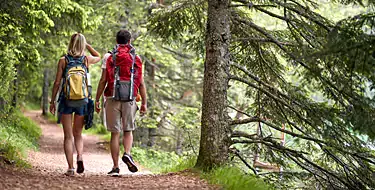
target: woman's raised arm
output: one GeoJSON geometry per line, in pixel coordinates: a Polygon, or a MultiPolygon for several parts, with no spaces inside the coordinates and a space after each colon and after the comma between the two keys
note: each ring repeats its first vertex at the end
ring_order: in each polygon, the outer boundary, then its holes
{"type": "Polygon", "coordinates": [[[100,61],[101,60],[100,55],[93,47],[92,49],[92,46],[88,44],[86,44],[86,48],[87,48],[91,55],[92,56],[87,56],[88,60],[88,64],[94,64],[100,61]]]}

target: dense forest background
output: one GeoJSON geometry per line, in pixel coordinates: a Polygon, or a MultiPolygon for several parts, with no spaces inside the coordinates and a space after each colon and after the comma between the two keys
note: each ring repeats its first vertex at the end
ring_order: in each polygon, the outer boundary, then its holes
{"type": "MultiPolygon", "coordinates": [[[[2,2],[0,16],[0,111],[3,127],[22,108],[31,106],[40,108],[47,115],[52,85],[57,67],[57,60],[65,54],[71,34],[78,31],[83,33],[90,44],[103,55],[115,45],[115,33],[120,29],[128,29],[133,35],[132,43],[143,61],[149,108],[147,116],[137,118],[137,129],[135,133],[135,154],[143,153],[162,160],[162,164],[172,163],[170,159],[206,170],[225,165],[238,168],[248,175],[257,176],[275,188],[318,189],[375,189],[375,157],[373,140],[375,136],[375,114],[373,85],[375,69],[374,29],[375,21],[373,1],[349,0],[258,0],[254,1],[240,0],[225,1],[183,0],[168,1],[86,0],[57,0],[51,1],[17,0],[2,2]]],[[[95,116],[93,131],[106,135],[104,118],[102,113],[95,116]]],[[[90,68],[94,93],[100,77],[101,62],[90,68]]]]}

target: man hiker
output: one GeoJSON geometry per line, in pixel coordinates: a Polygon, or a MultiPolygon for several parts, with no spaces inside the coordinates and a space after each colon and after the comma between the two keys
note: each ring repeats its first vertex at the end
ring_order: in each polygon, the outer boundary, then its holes
{"type": "Polygon", "coordinates": [[[142,62],[140,58],[135,55],[135,49],[130,45],[131,34],[126,30],[121,30],[117,33],[116,38],[117,44],[113,51],[104,55],[102,66],[102,75],[98,85],[95,104],[96,112],[100,113],[100,98],[104,90],[105,101],[104,106],[106,117],[107,130],[111,132],[110,149],[113,162],[113,169],[107,174],[111,176],[119,176],[119,164],[118,166],[120,132],[123,131],[123,136],[122,141],[125,151],[122,157],[122,159],[128,167],[129,171],[137,173],[138,169],[130,154],[133,141],[133,137],[132,132],[135,128],[135,115],[138,108],[135,99],[137,96],[139,91],[142,101],[141,100],[140,114],[145,114],[147,110],[147,106],[146,89],[142,74],[142,62]]]}

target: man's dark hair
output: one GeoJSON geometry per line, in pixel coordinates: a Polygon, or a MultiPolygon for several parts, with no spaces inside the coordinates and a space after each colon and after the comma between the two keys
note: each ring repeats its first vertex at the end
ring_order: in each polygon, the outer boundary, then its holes
{"type": "Polygon", "coordinates": [[[122,30],[118,31],[116,36],[116,40],[118,44],[127,44],[131,38],[131,35],[129,31],[125,30],[122,30]]]}

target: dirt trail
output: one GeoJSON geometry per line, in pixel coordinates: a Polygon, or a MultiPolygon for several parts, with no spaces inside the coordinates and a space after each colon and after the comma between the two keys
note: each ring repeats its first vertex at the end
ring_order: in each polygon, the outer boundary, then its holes
{"type": "Polygon", "coordinates": [[[42,136],[39,142],[40,146],[40,150],[35,152],[30,150],[28,160],[32,165],[32,169],[17,169],[7,166],[6,167],[0,166],[0,189],[112,189],[192,189],[219,189],[206,183],[206,182],[190,175],[186,175],[182,173],[177,174],[155,175],[148,171],[142,168],[135,174],[129,172],[124,162],[120,164],[121,177],[109,177],[105,174],[112,168],[112,162],[109,152],[96,143],[100,141],[97,136],[89,135],[84,135],[84,153],[83,158],[85,166],[85,173],[81,175],[76,175],[73,177],[66,177],[63,174],[67,168],[67,164],[63,150],[63,131],[61,127],[55,124],[51,124],[41,117],[41,111],[29,111],[24,114],[31,118],[40,125],[42,132],[42,136]]]}

